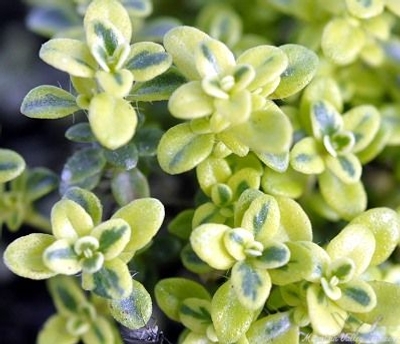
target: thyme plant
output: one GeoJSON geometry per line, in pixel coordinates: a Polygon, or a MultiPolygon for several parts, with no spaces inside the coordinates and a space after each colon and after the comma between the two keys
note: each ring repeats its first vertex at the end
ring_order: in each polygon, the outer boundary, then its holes
{"type": "Polygon", "coordinates": [[[152,318],[154,301],[168,320],[182,324],[178,344],[329,343],[338,340],[357,343],[397,343],[400,339],[400,281],[398,249],[400,238],[399,191],[376,197],[375,175],[383,164],[389,169],[388,183],[398,190],[400,129],[398,79],[400,71],[400,3],[395,0],[315,0],[209,1],[183,2],[183,9],[167,17],[169,4],[147,0],[30,0],[29,27],[50,39],[40,47],[39,57],[47,64],[70,75],[70,91],[53,85],[40,85],[30,91],[22,101],[21,114],[34,119],[57,119],[72,115],[81,119],[69,127],[64,136],[79,148],[66,161],[60,175],[45,168],[29,169],[19,154],[4,148],[0,149],[1,223],[14,232],[24,224],[36,227],[39,232],[21,236],[7,246],[3,259],[10,271],[29,279],[46,279],[57,313],[48,319],[39,333],[37,343],[122,343],[121,326],[138,332],[152,318]],[[171,191],[165,205],[153,196],[154,178],[172,178],[186,176],[197,190],[190,203],[173,210],[168,204],[176,195],[171,191]],[[56,189],[60,198],[52,207],[49,218],[37,211],[34,202],[56,189]],[[167,274],[158,267],[157,255],[168,257],[179,267],[167,274]],[[161,236],[166,244],[156,244],[161,236]],[[152,274],[152,284],[146,274],[152,274]]]}

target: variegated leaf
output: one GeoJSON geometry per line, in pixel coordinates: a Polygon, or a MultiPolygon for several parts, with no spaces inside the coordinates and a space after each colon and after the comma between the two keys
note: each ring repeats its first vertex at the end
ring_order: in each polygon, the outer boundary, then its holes
{"type": "Polygon", "coordinates": [[[4,183],[9,181],[15,178],[21,174],[25,168],[26,165],[24,159],[17,153],[11,150],[7,149],[0,149],[0,183],[4,183]]]}
{"type": "Polygon", "coordinates": [[[180,321],[180,309],[184,300],[191,298],[202,299],[210,301],[211,299],[208,291],[199,283],[185,278],[175,277],[173,278],[167,278],[158,282],[155,287],[155,296],[157,303],[164,313],[171,319],[176,321],[180,321]]]}
{"type": "Polygon", "coordinates": [[[182,123],[173,127],[166,132],[161,139],[158,148],[158,153],[157,155],[161,168],[168,173],[173,174],[177,174],[191,170],[204,160],[211,154],[214,144],[214,135],[210,134],[199,135],[192,132],[189,123],[182,123]]]}
{"type": "Polygon", "coordinates": [[[318,334],[324,336],[336,336],[342,331],[347,318],[347,312],[328,299],[325,295],[322,288],[317,285],[311,285],[307,291],[307,304],[309,311],[309,315],[311,322],[312,329],[318,334]]]}
{"type": "Polygon", "coordinates": [[[329,255],[333,261],[345,257],[350,258],[355,264],[355,270],[354,275],[358,276],[366,270],[370,264],[373,255],[375,251],[376,243],[374,236],[368,228],[360,224],[349,224],[335,237],[330,241],[326,249],[329,255]]]}
{"type": "Polygon", "coordinates": [[[197,70],[202,78],[220,75],[223,75],[229,72],[233,69],[236,63],[235,58],[233,54],[226,45],[221,42],[217,40],[212,39],[208,39],[203,41],[198,45],[194,55],[195,63],[197,70]]]}
{"type": "Polygon", "coordinates": [[[279,268],[268,270],[273,284],[280,285],[285,285],[303,280],[314,281],[318,281],[321,277],[323,272],[327,267],[330,261],[329,257],[325,251],[320,246],[308,241],[301,241],[297,242],[293,241],[285,242],[290,251],[290,258],[288,263],[279,268]]]}
{"type": "Polygon", "coordinates": [[[201,83],[197,81],[193,81],[185,84],[176,89],[171,96],[169,100],[168,105],[169,110],[173,116],[182,119],[192,119],[204,117],[210,115],[214,110],[214,105],[211,97],[204,92],[202,88],[201,83]]]}
{"type": "Polygon", "coordinates": [[[161,202],[154,198],[141,198],[133,201],[118,210],[112,217],[112,219],[121,219],[128,223],[131,231],[129,243],[125,247],[123,255],[131,258],[134,253],[148,244],[161,227],[165,214],[164,207],[161,202]]]}
{"type": "Polygon", "coordinates": [[[118,258],[108,261],[106,261],[101,269],[93,274],[83,271],[82,276],[82,285],[83,289],[92,291],[92,292],[101,297],[109,299],[123,299],[128,297],[131,293],[133,289],[132,282],[132,278],[128,266],[118,258]]]}
{"type": "Polygon", "coordinates": [[[142,82],[148,81],[165,72],[172,64],[172,56],[166,53],[164,48],[159,44],[151,42],[140,42],[132,45],[130,53],[126,62],[125,66],[133,75],[135,81],[142,82]]]}
{"type": "Polygon", "coordinates": [[[233,266],[231,274],[231,282],[239,301],[243,306],[244,308],[256,311],[258,309],[263,307],[269,295],[272,285],[270,277],[268,273],[265,269],[257,269],[246,261],[240,261],[233,266]]]}
{"type": "Polygon", "coordinates": [[[381,117],[379,112],[374,106],[366,105],[362,105],[354,108],[350,110],[343,115],[344,127],[347,130],[353,132],[355,139],[355,144],[352,150],[355,153],[364,149],[372,142],[379,129],[381,121],[381,117]]]}
{"type": "Polygon", "coordinates": [[[137,329],[146,325],[152,314],[152,301],[150,295],[142,284],[136,280],[132,280],[132,291],[128,297],[122,299],[110,300],[108,303],[110,312],[114,319],[129,329],[137,329]]]}
{"type": "Polygon", "coordinates": [[[51,218],[52,230],[55,237],[59,239],[66,239],[73,242],[78,238],[89,234],[93,227],[93,220],[91,217],[81,205],[69,199],[63,199],[54,205],[51,212],[51,218]]]}
{"type": "Polygon", "coordinates": [[[325,165],[324,161],[320,155],[318,144],[314,138],[310,137],[306,137],[297,142],[293,147],[290,152],[290,163],[292,168],[297,171],[306,174],[318,174],[322,173],[325,169],[325,165]]]}
{"type": "Polygon", "coordinates": [[[252,112],[248,120],[244,123],[239,124],[229,129],[229,133],[233,134],[241,143],[246,145],[252,150],[258,153],[263,153],[281,154],[289,151],[290,146],[292,143],[292,137],[293,131],[291,123],[285,114],[274,103],[270,102],[261,110],[252,112]]]}
{"type": "Polygon", "coordinates": [[[280,312],[263,317],[252,324],[249,330],[246,334],[249,343],[265,343],[284,344],[288,343],[295,344],[299,344],[299,329],[292,321],[290,312],[280,312]]]}
{"type": "Polygon", "coordinates": [[[54,236],[47,234],[37,233],[33,233],[26,236],[19,237],[8,245],[4,252],[3,258],[6,266],[17,275],[26,278],[37,280],[50,278],[58,273],[48,268],[44,263],[42,258],[43,256],[43,252],[51,245],[55,242],[54,236]]]}
{"type": "Polygon", "coordinates": [[[131,89],[133,82],[134,78],[130,71],[124,69],[111,73],[100,70],[96,72],[96,79],[100,86],[103,91],[109,94],[114,97],[119,98],[123,98],[127,96],[131,89]]]}
{"type": "MultiPolygon", "coordinates": [[[[194,228],[206,223],[217,223],[224,224],[228,218],[221,213],[221,208],[217,206],[212,202],[206,202],[196,208],[193,217],[192,221],[191,228],[194,228]]],[[[229,218],[233,214],[229,214],[229,218]]],[[[227,215],[226,212],[223,214],[227,215]]]]}
{"type": "Polygon", "coordinates": [[[211,315],[211,304],[209,300],[194,298],[186,298],[182,303],[180,307],[179,312],[180,322],[187,328],[194,332],[199,333],[206,333],[207,327],[212,324],[211,315]]]}
{"type": "Polygon", "coordinates": [[[298,92],[306,86],[311,81],[315,74],[318,66],[318,56],[312,51],[300,45],[294,44],[286,44],[279,47],[288,57],[288,63],[286,68],[281,75],[279,86],[274,91],[270,98],[275,99],[280,99],[288,97],[298,92]]]}
{"type": "Polygon", "coordinates": [[[99,224],[102,218],[102,206],[99,200],[95,194],[85,189],[77,187],[70,187],[63,196],[63,199],[68,199],[78,204],[89,214],[93,221],[94,226],[95,225],[99,224]]]}
{"type": "Polygon", "coordinates": [[[190,80],[197,80],[201,79],[199,72],[197,71],[195,59],[195,53],[200,43],[206,39],[210,39],[210,36],[196,28],[187,26],[179,26],[172,29],[165,34],[163,43],[166,50],[173,57],[173,61],[183,75],[190,80]]]}
{"type": "Polygon", "coordinates": [[[278,268],[288,263],[290,259],[290,251],[286,245],[282,243],[272,241],[265,245],[264,244],[264,249],[261,256],[255,257],[252,261],[252,265],[260,269],[273,269],[278,268]]]}
{"type": "Polygon", "coordinates": [[[312,229],[312,225],[308,216],[299,203],[289,197],[275,196],[275,200],[277,201],[280,213],[280,225],[279,230],[276,234],[274,238],[275,240],[284,241],[312,241],[313,234],[312,229]]]}
{"type": "MultiPolygon", "coordinates": [[[[91,2],[86,11],[84,19],[84,23],[86,31],[86,38],[89,46],[92,46],[94,41],[98,39],[99,35],[103,35],[98,31],[92,31],[88,30],[88,26],[92,26],[94,22],[99,22],[111,24],[123,37],[126,42],[130,42],[132,34],[132,27],[131,20],[127,11],[120,1],[114,0],[96,0],[91,2]]],[[[106,38],[105,34],[104,38],[106,38]]]]}
{"type": "Polygon", "coordinates": [[[82,270],[82,267],[80,263],[80,259],[74,250],[72,245],[65,239],[61,239],[56,241],[45,249],[43,253],[43,261],[46,266],[51,270],[59,274],[72,275],[76,274],[82,270]]]}
{"type": "Polygon", "coordinates": [[[97,238],[99,242],[99,246],[98,251],[104,254],[104,257],[107,261],[116,257],[122,252],[129,241],[131,236],[131,230],[127,222],[121,219],[116,218],[103,222],[99,226],[95,227],[91,233],[91,236],[97,238]]]}
{"type": "Polygon", "coordinates": [[[97,64],[95,59],[92,56],[89,49],[85,43],[77,40],[66,38],[53,38],[42,45],[39,54],[40,58],[48,64],[73,76],[87,78],[93,77],[94,73],[97,68],[97,64]]]}
{"type": "Polygon", "coordinates": [[[92,325],[88,331],[82,335],[82,341],[85,343],[102,344],[106,344],[114,341],[116,336],[115,335],[115,329],[113,325],[109,320],[102,316],[98,316],[95,321],[91,323],[92,325]]]}
{"type": "Polygon", "coordinates": [[[49,289],[54,303],[58,312],[64,315],[70,316],[79,312],[81,305],[87,303],[84,293],[81,288],[77,282],[78,280],[74,277],[60,275],[53,278],[49,279],[48,284],[49,289]]]}
{"type": "Polygon", "coordinates": [[[370,265],[379,265],[388,259],[398,245],[400,237],[400,219],[398,213],[389,208],[383,207],[369,209],[352,220],[350,224],[359,224],[369,229],[375,237],[376,245],[375,251],[372,257],[370,265]]]}
{"type": "Polygon", "coordinates": [[[371,18],[379,15],[384,11],[385,1],[383,0],[346,0],[347,10],[354,16],[358,18],[371,18]]]}
{"type": "Polygon", "coordinates": [[[210,224],[201,225],[193,230],[189,240],[193,249],[200,258],[212,267],[216,269],[223,270],[229,269],[235,262],[235,259],[231,256],[226,248],[223,240],[226,232],[231,228],[221,224],[210,224]]]}
{"type": "Polygon", "coordinates": [[[248,208],[244,213],[242,218],[241,227],[245,228],[253,233],[256,240],[265,243],[272,238],[279,228],[280,214],[278,205],[274,197],[267,195],[262,195],[251,202],[248,208]]]}
{"type": "Polygon", "coordinates": [[[373,289],[366,281],[360,280],[354,280],[347,283],[340,285],[340,289],[342,293],[342,295],[340,299],[335,302],[343,309],[349,312],[356,313],[363,313],[371,311],[376,305],[377,301],[375,293],[373,289]]]}
{"type": "Polygon", "coordinates": [[[321,194],[328,205],[338,214],[344,219],[350,220],[364,211],[367,206],[367,196],[363,184],[359,181],[352,183],[344,183],[332,173],[328,170],[318,176],[318,180],[321,194]]]}
{"type": "Polygon", "coordinates": [[[239,301],[236,293],[230,281],[228,281],[218,288],[213,297],[211,304],[211,315],[213,324],[219,341],[225,343],[233,343],[239,340],[247,331],[252,323],[255,312],[252,310],[246,309],[239,301]]]}
{"type": "Polygon", "coordinates": [[[328,156],[325,159],[326,166],[331,172],[333,174],[344,183],[348,184],[349,183],[353,183],[359,181],[361,177],[362,171],[362,166],[359,160],[355,155],[351,154],[347,154],[345,155],[340,155],[336,157],[328,156]]]}
{"type": "Polygon", "coordinates": [[[56,119],[65,117],[79,110],[80,109],[77,104],[74,96],[68,92],[57,87],[52,86],[42,85],[31,90],[25,97],[22,102],[20,110],[24,115],[30,118],[47,119],[56,119]]]}
{"type": "Polygon", "coordinates": [[[270,83],[279,78],[282,73],[284,72],[288,65],[288,57],[282,50],[276,47],[268,45],[262,45],[248,49],[239,56],[237,60],[237,64],[249,64],[256,70],[256,76],[248,87],[248,89],[253,91],[270,83]]]}

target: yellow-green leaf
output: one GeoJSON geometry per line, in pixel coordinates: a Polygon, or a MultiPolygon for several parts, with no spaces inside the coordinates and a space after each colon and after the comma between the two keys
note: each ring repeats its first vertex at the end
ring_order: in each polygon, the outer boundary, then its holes
{"type": "Polygon", "coordinates": [[[214,106],[211,97],[204,92],[202,88],[201,83],[197,81],[193,81],[185,84],[176,89],[171,96],[169,100],[168,105],[169,110],[173,116],[182,119],[192,119],[204,117],[210,115],[214,110],[214,106]]]}
{"type": "Polygon", "coordinates": [[[129,142],[132,138],[135,132],[137,123],[137,118],[135,109],[126,100],[112,97],[112,96],[106,93],[100,93],[91,99],[89,111],[89,120],[93,133],[102,145],[109,149],[113,150],[118,148],[129,142]]]}
{"type": "Polygon", "coordinates": [[[201,225],[193,230],[189,240],[193,249],[200,258],[212,267],[216,269],[223,270],[229,269],[234,264],[235,260],[229,253],[225,247],[224,240],[225,233],[231,228],[222,224],[212,224],[210,223],[201,225]]]}
{"type": "Polygon", "coordinates": [[[291,316],[292,316],[290,312],[279,312],[277,313],[263,317],[252,324],[249,330],[246,334],[249,343],[263,343],[286,344],[288,343],[293,344],[299,343],[299,331],[298,327],[292,323],[291,316]]]}
{"type": "Polygon", "coordinates": [[[124,69],[110,73],[102,70],[96,71],[96,79],[99,84],[104,92],[114,97],[118,98],[122,98],[128,95],[131,89],[133,82],[133,76],[130,71],[125,69],[124,69]]]}
{"type": "Polygon", "coordinates": [[[367,195],[361,180],[353,183],[345,183],[338,178],[330,171],[327,170],[318,176],[320,191],[324,199],[329,206],[344,219],[350,220],[365,210],[367,206],[367,195]]]}
{"type": "Polygon", "coordinates": [[[307,300],[308,312],[311,322],[312,329],[318,334],[324,336],[337,336],[342,330],[347,318],[347,312],[338,306],[325,296],[323,289],[316,285],[311,285],[307,291],[307,300]]]}
{"type": "Polygon", "coordinates": [[[337,17],[332,20],[325,26],[321,41],[322,49],[326,57],[330,58],[335,64],[342,65],[347,65],[356,60],[365,42],[365,35],[361,28],[354,25],[344,18],[337,17]]]}
{"type": "Polygon", "coordinates": [[[235,136],[239,141],[247,146],[252,150],[258,153],[270,153],[279,154],[288,151],[292,142],[292,135],[293,131],[291,123],[285,114],[274,103],[270,102],[265,106],[263,110],[259,110],[251,113],[250,118],[244,123],[235,126],[228,130],[228,132],[235,136]]]}
{"type": "Polygon", "coordinates": [[[4,253],[4,257],[3,257],[5,265],[12,271],[19,276],[36,280],[49,278],[57,274],[48,268],[44,263],[42,257],[46,248],[55,242],[55,238],[51,235],[39,233],[33,233],[26,236],[23,236],[17,239],[8,245],[4,253]]]}
{"type": "Polygon", "coordinates": [[[158,282],[155,287],[155,297],[159,306],[166,315],[171,319],[176,321],[180,321],[180,309],[184,300],[191,298],[202,299],[210,301],[211,298],[207,290],[199,283],[185,278],[176,278],[170,278],[164,279],[158,282]]]}
{"type": "Polygon", "coordinates": [[[46,266],[51,270],[59,274],[72,275],[79,273],[82,269],[82,265],[80,262],[80,257],[76,253],[73,246],[65,239],[61,239],[56,241],[50,245],[44,250],[43,255],[43,261],[46,266]]]}
{"type": "Polygon", "coordinates": [[[383,0],[346,0],[347,10],[354,16],[358,18],[364,18],[362,19],[374,17],[380,14],[384,11],[385,1],[383,0]]]}
{"type": "Polygon", "coordinates": [[[249,90],[255,90],[268,84],[279,78],[282,73],[287,68],[288,62],[288,56],[280,49],[270,45],[261,45],[247,50],[240,55],[237,60],[237,64],[250,64],[256,70],[256,76],[255,78],[248,87],[249,90]]]}
{"type": "Polygon", "coordinates": [[[127,261],[132,258],[134,253],[148,244],[160,228],[163,221],[165,212],[164,207],[161,202],[154,198],[141,198],[133,201],[118,210],[112,217],[112,219],[122,219],[128,223],[131,230],[130,241],[126,246],[123,253],[126,257],[123,259],[127,261]]]}
{"type": "Polygon", "coordinates": [[[223,343],[233,343],[239,340],[248,330],[252,322],[254,315],[254,311],[245,308],[239,301],[233,286],[229,280],[220,286],[213,297],[211,305],[211,315],[214,327],[219,341],[223,343]]]}
{"type": "Polygon", "coordinates": [[[360,224],[350,224],[341,230],[339,234],[330,241],[326,249],[327,252],[333,261],[344,257],[349,258],[355,263],[355,276],[358,276],[366,270],[370,264],[373,255],[375,251],[376,243],[374,236],[368,228],[360,224]]]}
{"type": "Polygon", "coordinates": [[[206,39],[210,39],[210,36],[196,28],[187,26],[179,26],[168,31],[164,37],[164,46],[166,50],[173,58],[174,63],[182,74],[190,80],[197,80],[201,79],[196,67],[195,52],[202,41],[206,39]]]}
{"type": "Polygon", "coordinates": [[[321,158],[319,149],[318,144],[314,138],[310,137],[306,137],[297,142],[293,147],[290,152],[290,163],[292,168],[297,171],[306,174],[318,174],[322,173],[325,169],[325,164],[323,159],[321,158]]]}
{"type": "Polygon", "coordinates": [[[19,176],[24,170],[26,165],[24,159],[17,153],[11,150],[7,149],[0,149],[0,183],[4,183],[9,181],[19,176]]]}
{"type": "Polygon", "coordinates": [[[42,45],[39,54],[40,58],[50,65],[73,76],[78,77],[90,78],[94,76],[94,73],[97,68],[97,64],[95,59],[92,56],[89,49],[85,43],[77,40],[66,38],[53,38],[42,45]]]}
{"type": "Polygon", "coordinates": [[[173,127],[166,132],[161,139],[158,147],[158,151],[157,155],[161,168],[168,173],[173,174],[177,174],[191,170],[208,157],[211,153],[214,145],[214,134],[195,134],[191,129],[189,123],[183,123],[173,127]]]}
{"type": "Polygon", "coordinates": [[[378,265],[387,260],[399,243],[400,235],[400,222],[399,215],[393,210],[389,208],[380,207],[367,210],[352,220],[350,224],[359,224],[369,229],[375,237],[376,245],[375,251],[371,260],[371,265],[378,265]]]}
{"type": "Polygon", "coordinates": [[[306,86],[313,78],[316,72],[318,64],[318,57],[314,52],[303,46],[295,44],[288,44],[278,47],[288,56],[288,65],[281,75],[281,79],[279,85],[269,98],[280,99],[288,97],[298,92],[306,86]]]}
{"type": "Polygon", "coordinates": [[[83,207],[71,200],[67,199],[63,199],[55,204],[52,209],[51,214],[52,231],[55,237],[59,239],[67,239],[73,242],[79,237],[84,236],[89,234],[93,227],[93,221],[90,215],[85,210],[83,207]]]}

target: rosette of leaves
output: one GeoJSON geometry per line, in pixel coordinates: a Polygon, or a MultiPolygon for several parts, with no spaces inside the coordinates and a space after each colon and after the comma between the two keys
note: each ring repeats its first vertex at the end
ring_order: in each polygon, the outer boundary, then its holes
{"type": "MultiPolygon", "coordinates": [[[[293,318],[299,327],[303,327],[309,324],[317,336],[336,336],[344,330],[348,332],[356,332],[363,323],[354,319],[359,319],[361,314],[365,314],[361,319],[370,319],[365,323],[373,326],[369,312],[375,313],[376,306],[382,311],[377,300],[375,289],[362,275],[369,267],[377,266],[383,262],[391,255],[398,243],[400,236],[399,230],[400,224],[397,213],[389,208],[373,208],[355,218],[330,241],[325,250],[313,243],[307,244],[309,253],[304,252],[309,258],[303,258],[304,274],[307,270],[311,272],[308,276],[303,274],[304,280],[297,284],[294,276],[298,275],[295,265],[289,262],[286,270],[281,269],[271,272],[274,283],[281,285],[280,293],[284,303],[293,307],[293,318]],[[310,269],[305,267],[309,265],[310,269]]],[[[299,258],[299,249],[290,251],[299,258]]],[[[365,329],[372,330],[367,325],[365,329]]]]}
{"type": "Polygon", "coordinates": [[[221,270],[231,269],[230,282],[239,302],[245,309],[256,310],[263,306],[269,295],[272,284],[269,272],[286,265],[290,260],[290,250],[285,242],[293,240],[312,240],[311,225],[306,214],[296,202],[288,198],[274,197],[265,194],[260,191],[250,189],[242,193],[235,207],[234,224],[233,228],[224,224],[206,223],[194,228],[190,236],[190,242],[194,251],[198,257],[214,269],[221,270]]]}
{"type": "Polygon", "coordinates": [[[53,315],[44,323],[43,327],[39,333],[37,340],[37,344],[56,343],[77,343],[81,341],[86,344],[92,344],[122,343],[118,330],[114,321],[106,312],[104,315],[104,308],[102,304],[99,305],[86,297],[75,278],[64,276],[57,276],[50,279],[48,282],[49,291],[54,303],[57,313],[53,315]]]}
{"type": "Polygon", "coordinates": [[[246,156],[250,150],[258,155],[263,162],[276,168],[277,160],[282,166],[282,160],[287,162],[287,154],[292,138],[292,128],[287,118],[280,109],[271,99],[281,99],[294,94],[303,88],[313,77],[317,63],[316,55],[304,47],[296,45],[287,45],[279,47],[264,45],[248,49],[236,58],[226,45],[195,28],[183,26],[171,30],[165,35],[164,45],[168,53],[172,55],[174,64],[182,75],[186,77],[188,81],[173,92],[168,103],[169,110],[174,117],[187,121],[171,128],[163,135],[158,150],[158,159],[162,169],[171,174],[185,172],[195,167],[213,153],[223,156],[233,153],[239,156],[246,156]]]}
{"type": "Polygon", "coordinates": [[[51,227],[47,218],[36,209],[35,202],[42,198],[58,187],[58,177],[52,172],[46,168],[23,169],[25,165],[21,158],[3,164],[8,169],[3,173],[12,176],[21,173],[20,175],[6,184],[0,184],[0,226],[5,224],[10,231],[16,231],[20,228],[22,224],[27,224],[47,232],[51,231],[51,227]]]}
{"type": "Polygon", "coordinates": [[[231,156],[226,159],[209,157],[197,166],[196,171],[199,185],[204,194],[209,198],[209,201],[202,204],[196,208],[193,217],[192,226],[196,227],[206,222],[220,223],[229,225],[233,224],[234,206],[241,195],[246,189],[259,189],[261,177],[263,170],[261,162],[253,155],[249,154],[248,156],[241,158],[235,156],[231,156]]]}
{"type": "Polygon", "coordinates": [[[52,235],[35,233],[18,238],[9,245],[4,254],[5,263],[17,275],[33,279],[45,279],[59,274],[64,275],[70,275],[81,274],[82,289],[89,290],[102,297],[112,299],[123,299],[129,297],[132,291],[132,279],[127,264],[138,250],[146,246],[157,232],[160,227],[164,217],[164,207],[158,200],[151,198],[144,198],[133,201],[118,210],[109,220],[102,222],[102,207],[98,198],[92,193],[86,190],[77,188],[71,188],[60,201],[53,206],[51,214],[52,235]]]}
{"type": "Polygon", "coordinates": [[[170,67],[172,60],[161,45],[153,42],[141,42],[130,45],[132,34],[132,26],[128,12],[118,0],[94,0],[89,6],[84,17],[85,41],[67,38],[54,38],[44,44],[40,51],[40,56],[44,61],[52,66],[69,74],[77,96],[53,86],[39,86],[30,91],[25,98],[21,106],[21,112],[28,117],[46,119],[62,118],[82,109],[88,112],[88,118],[92,131],[99,142],[108,149],[114,150],[128,143],[135,133],[138,120],[136,111],[126,98],[129,94],[134,83],[148,81],[163,73],[170,67]]]}
{"type": "Polygon", "coordinates": [[[350,0],[343,0],[343,11],[330,19],[323,29],[321,40],[321,45],[324,55],[330,59],[335,63],[341,65],[346,65],[355,61],[359,58],[371,65],[381,65],[385,58],[385,54],[382,42],[388,40],[396,19],[392,14],[400,15],[399,6],[392,1],[387,2],[383,0],[366,1],[350,0]],[[385,4],[386,6],[389,11],[385,11],[385,4]]]}
{"type": "Polygon", "coordinates": [[[360,178],[362,173],[362,163],[359,156],[377,154],[376,148],[373,144],[381,125],[381,116],[375,107],[368,105],[363,105],[355,107],[341,115],[330,102],[323,100],[311,102],[309,116],[311,135],[302,138],[292,146],[290,154],[290,163],[292,168],[299,172],[310,175],[317,175],[320,191],[327,204],[341,217],[349,220],[366,209],[366,194],[360,178]]]}

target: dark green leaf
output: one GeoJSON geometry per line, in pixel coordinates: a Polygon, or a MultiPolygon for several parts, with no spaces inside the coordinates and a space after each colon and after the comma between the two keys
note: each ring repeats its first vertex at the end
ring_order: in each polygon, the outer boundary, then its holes
{"type": "Polygon", "coordinates": [[[68,160],[64,167],[61,175],[60,192],[65,193],[67,189],[73,186],[81,187],[89,190],[94,188],[98,183],[100,179],[102,171],[106,163],[102,150],[97,148],[87,148],[77,152],[71,157],[68,160]]]}
{"type": "Polygon", "coordinates": [[[36,168],[29,171],[27,179],[27,183],[26,188],[27,186],[26,194],[29,200],[33,201],[42,197],[58,187],[58,176],[51,171],[45,168],[36,168]]]}
{"type": "Polygon", "coordinates": [[[150,189],[147,178],[142,173],[139,169],[133,167],[133,169],[116,174],[113,178],[111,182],[111,187],[113,195],[120,206],[123,206],[136,199],[150,196],[150,189]]]}
{"type": "Polygon", "coordinates": [[[121,324],[131,329],[137,329],[146,325],[150,318],[152,313],[152,302],[149,294],[142,284],[132,279],[132,292],[128,297],[120,300],[115,300],[109,301],[109,308],[112,316],[121,324]]]}
{"type": "Polygon", "coordinates": [[[83,123],[79,123],[72,126],[67,130],[65,134],[66,138],[72,141],[82,143],[95,142],[96,140],[91,130],[89,123],[85,122],[83,123]]]}
{"type": "Polygon", "coordinates": [[[125,170],[130,170],[136,167],[138,159],[138,151],[136,145],[132,143],[128,143],[130,144],[125,145],[120,148],[113,150],[104,149],[104,156],[108,162],[115,166],[115,167],[122,168],[125,170]]]}

